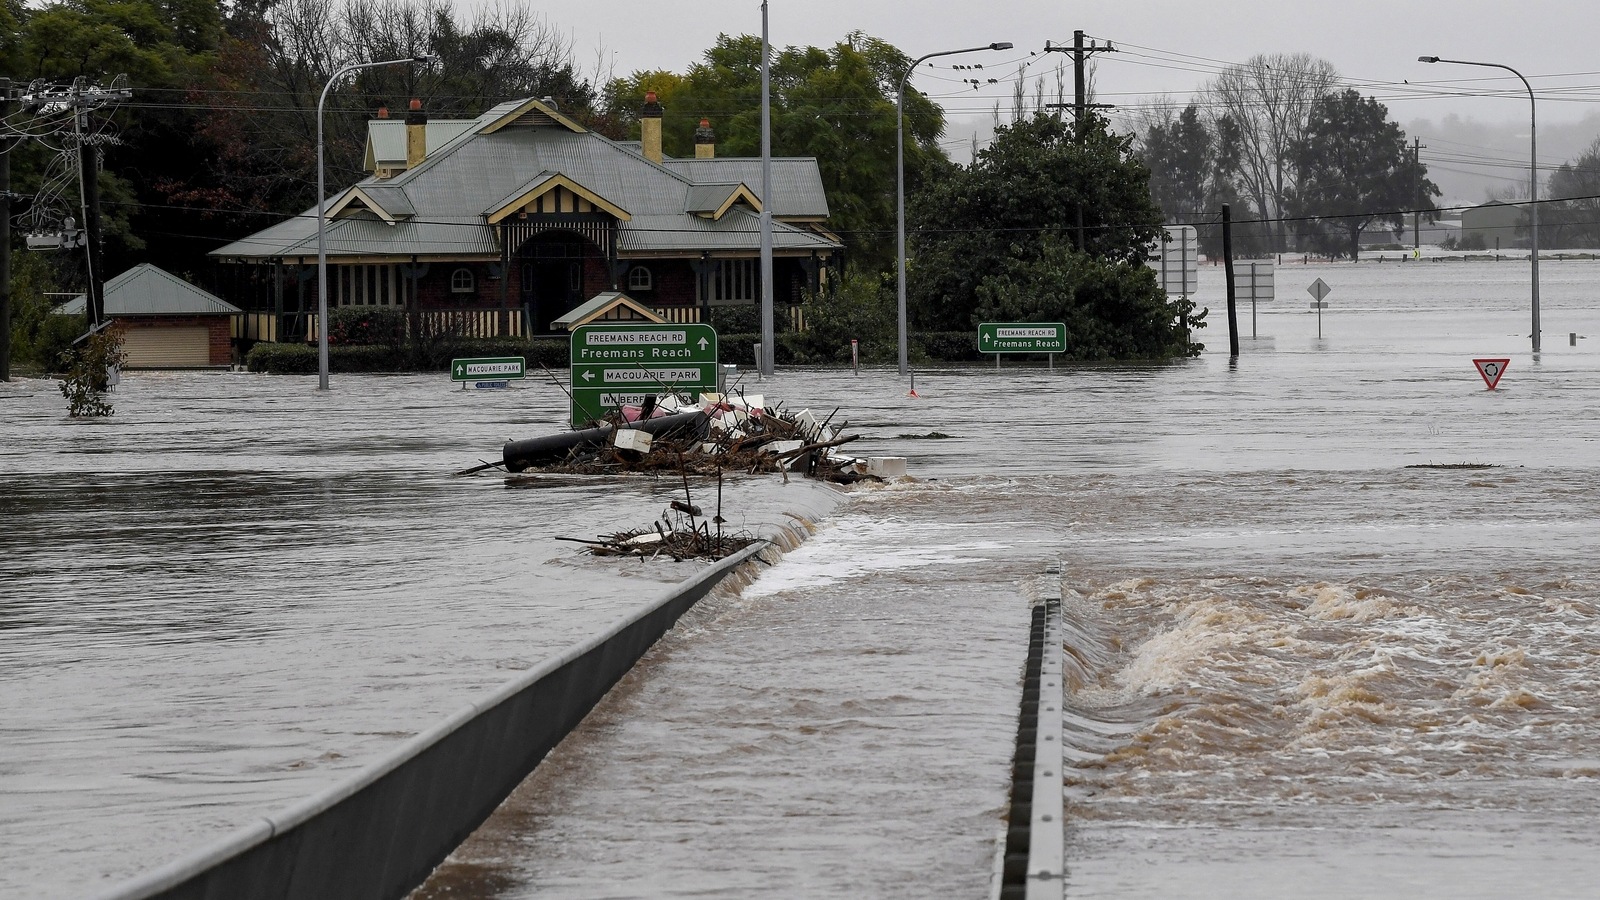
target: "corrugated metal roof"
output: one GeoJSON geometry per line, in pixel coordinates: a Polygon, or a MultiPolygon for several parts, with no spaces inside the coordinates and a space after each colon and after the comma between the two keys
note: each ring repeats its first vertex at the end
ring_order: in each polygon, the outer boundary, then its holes
{"type": "MultiPolygon", "coordinates": [[[[689,215],[687,225],[683,216],[636,216],[619,235],[619,247],[623,252],[642,253],[745,250],[756,253],[760,245],[760,216],[737,205],[718,221],[689,215]]],[[[778,251],[816,251],[824,254],[837,247],[835,243],[813,232],[773,221],[773,248],[778,251]]]]}
{"type": "MultiPolygon", "coordinates": [[[[826,218],[829,210],[819,170],[814,158],[783,157],[772,159],[772,174],[774,201],[771,207],[774,217],[826,218]]],[[[664,165],[693,182],[701,184],[742,182],[759,198],[761,185],[761,159],[727,157],[708,159],[667,159],[664,165]]]]}
{"type": "MultiPolygon", "coordinates": [[[[402,165],[407,161],[405,123],[403,118],[369,120],[365,161],[369,172],[376,166],[389,166],[402,165]]],[[[478,119],[435,119],[428,122],[425,131],[426,154],[430,155],[450,141],[469,130],[477,123],[478,119]]]]}
{"type": "Polygon", "coordinates": [[[393,217],[402,218],[414,216],[415,209],[403,187],[395,185],[375,184],[361,184],[359,189],[384,211],[393,217]]]}
{"type": "MultiPolygon", "coordinates": [[[[633,220],[621,223],[619,244],[625,252],[759,249],[759,234],[749,226],[754,217],[727,216],[714,223],[685,211],[686,196],[698,184],[751,182],[745,174],[752,171],[759,182],[760,160],[671,160],[658,166],[626,147],[591,132],[577,133],[556,125],[542,126],[514,123],[487,134],[478,133],[526,101],[504,103],[475,120],[475,125],[431,154],[422,163],[383,182],[368,178],[361,186],[402,192],[416,212],[412,218],[390,226],[360,213],[328,223],[329,255],[414,255],[467,254],[499,255],[494,230],[488,225],[483,211],[497,208],[543,173],[558,173],[631,213],[633,220]]],[[[213,256],[240,258],[304,256],[316,253],[315,209],[211,252],[213,256]]],[[[774,159],[774,217],[826,215],[827,211],[814,159],[774,159]]],[[[820,236],[775,223],[775,247],[832,250],[839,245],[820,236]]]]}
{"type": "Polygon", "coordinates": [[[729,184],[698,184],[689,186],[684,210],[693,213],[708,213],[717,211],[740,186],[737,182],[729,184]]]}
{"type": "Polygon", "coordinates": [[[665,323],[665,319],[644,304],[618,291],[607,291],[599,294],[569,311],[549,324],[553,330],[566,329],[571,330],[575,325],[583,324],[615,306],[628,306],[641,320],[660,324],[665,323]]]}
{"type": "MultiPolygon", "coordinates": [[[[229,315],[241,312],[239,308],[153,265],[140,264],[106,281],[104,285],[105,314],[109,316],[229,315]]],[[[56,310],[65,314],[83,314],[86,310],[87,302],[85,296],[79,295],[56,310]]]]}

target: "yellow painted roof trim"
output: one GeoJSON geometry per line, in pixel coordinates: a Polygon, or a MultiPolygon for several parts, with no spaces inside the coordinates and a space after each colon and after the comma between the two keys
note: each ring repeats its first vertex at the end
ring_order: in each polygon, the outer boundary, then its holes
{"type": "Polygon", "coordinates": [[[325,215],[327,219],[331,220],[348,210],[351,206],[359,201],[362,207],[378,216],[389,225],[397,224],[398,218],[392,215],[385,210],[358,186],[353,186],[331,206],[327,208],[325,215]]]}
{"type": "Polygon", "coordinates": [[[737,202],[742,199],[749,203],[757,213],[761,213],[761,202],[746,185],[740,183],[710,216],[714,220],[719,220],[737,202]]]}
{"type": "Polygon", "coordinates": [[[564,175],[555,174],[541,181],[534,187],[488,214],[488,224],[496,224],[520,211],[532,201],[558,187],[564,187],[599,208],[612,215],[621,221],[631,221],[632,216],[629,212],[564,175]]]}
{"type": "Polygon", "coordinates": [[[563,115],[557,110],[537,99],[529,99],[521,105],[477,130],[479,134],[490,134],[512,124],[528,112],[535,109],[553,119],[567,129],[575,133],[586,133],[587,129],[563,115]]]}

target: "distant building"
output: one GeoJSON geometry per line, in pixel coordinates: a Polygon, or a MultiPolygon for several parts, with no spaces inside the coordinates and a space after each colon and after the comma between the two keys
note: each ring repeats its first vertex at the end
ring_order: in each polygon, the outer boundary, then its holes
{"type": "Polygon", "coordinates": [[[1529,206],[1526,200],[1494,200],[1462,211],[1460,243],[1467,246],[1476,246],[1478,240],[1485,249],[1507,249],[1530,246],[1530,238],[1524,224],[1529,214],[1529,206]]]}
{"type": "MultiPolygon", "coordinates": [[[[767,205],[773,217],[773,294],[778,313],[799,320],[800,304],[837,267],[843,244],[823,227],[830,210],[814,158],[777,158],[772,161],[772,197],[761,197],[761,159],[716,157],[713,131],[702,119],[694,158],[676,159],[662,154],[661,107],[651,92],[641,113],[642,141],[614,142],[569,120],[548,100],[526,99],[502,104],[474,119],[429,124],[417,101],[403,123],[383,116],[370,123],[366,163],[374,175],[333,195],[326,204],[329,307],[398,307],[477,336],[552,333],[567,313],[601,292],[620,291],[670,322],[702,322],[711,307],[758,304],[760,297],[760,212],[767,205]]],[[[305,340],[315,336],[317,228],[315,208],[211,252],[214,258],[255,266],[259,295],[248,302],[261,339],[305,340]]]]}

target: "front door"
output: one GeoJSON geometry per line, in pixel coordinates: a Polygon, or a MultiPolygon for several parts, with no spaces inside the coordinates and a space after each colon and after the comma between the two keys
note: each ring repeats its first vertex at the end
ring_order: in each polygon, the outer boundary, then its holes
{"type": "Polygon", "coordinates": [[[535,333],[548,333],[552,321],[578,305],[583,299],[583,244],[545,238],[531,241],[524,248],[520,273],[521,301],[529,316],[530,330],[535,333]]]}

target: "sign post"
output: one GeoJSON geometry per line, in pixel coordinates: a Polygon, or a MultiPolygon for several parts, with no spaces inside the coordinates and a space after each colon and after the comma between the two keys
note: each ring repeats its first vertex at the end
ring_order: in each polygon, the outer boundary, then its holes
{"type": "Polygon", "coordinates": [[[526,374],[525,357],[501,357],[499,358],[472,358],[452,360],[450,369],[452,381],[461,382],[463,391],[471,381],[478,388],[506,388],[510,379],[524,379],[526,374]]]}
{"type": "Polygon", "coordinates": [[[978,329],[978,342],[980,352],[996,354],[996,367],[999,368],[1001,355],[1007,353],[1040,353],[1051,354],[1048,358],[1053,369],[1053,354],[1064,352],[1066,348],[1065,323],[981,323],[978,329]]]}
{"type": "Polygon", "coordinates": [[[1331,288],[1319,277],[1306,289],[1314,299],[1310,306],[1317,310],[1318,320],[1318,333],[1319,341],[1322,337],[1321,310],[1327,306],[1324,298],[1331,292],[1331,288]]]}
{"type": "Polygon", "coordinates": [[[574,329],[570,338],[571,424],[578,428],[626,405],[639,406],[646,397],[665,392],[716,393],[719,370],[716,332],[709,324],[688,323],[669,325],[641,324],[613,325],[582,325],[574,329]]]}
{"type": "Polygon", "coordinates": [[[1510,358],[1482,358],[1473,360],[1474,364],[1490,391],[1495,390],[1499,381],[1503,375],[1510,362],[1510,358]]]}

